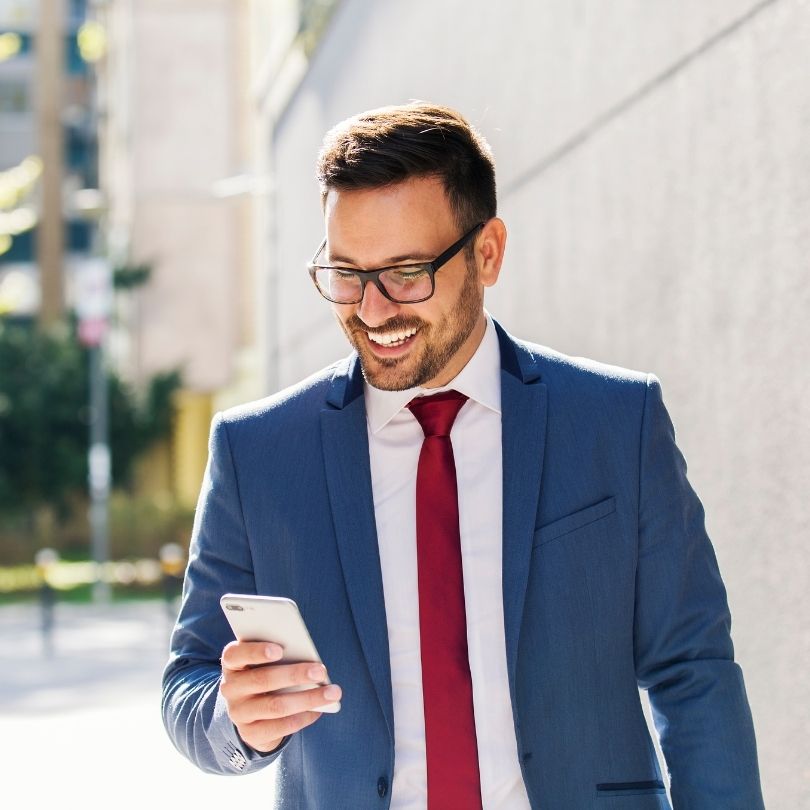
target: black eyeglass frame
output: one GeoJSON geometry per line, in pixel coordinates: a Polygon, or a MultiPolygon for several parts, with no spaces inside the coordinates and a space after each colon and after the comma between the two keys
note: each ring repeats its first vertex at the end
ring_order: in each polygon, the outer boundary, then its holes
{"type": "Polygon", "coordinates": [[[321,296],[332,303],[343,304],[356,304],[362,301],[366,286],[370,281],[386,299],[398,304],[414,304],[423,302],[431,298],[435,292],[435,273],[465,247],[484,225],[481,221],[432,261],[382,267],[375,270],[359,269],[318,264],[316,260],[326,245],[326,237],[322,242],[308,266],[309,272],[315,286],[321,296]],[[431,284],[430,294],[421,298],[407,301],[399,301],[391,296],[385,288],[380,279],[381,274],[395,270],[402,271],[411,268],[423,268],[429,273],[431,284]],[[328,296],[317,282],[316,274],[318,270],[334,270],[354,275],[359,278],[361,286],[358,300],[349,301],[336,301],[328,296]]]}

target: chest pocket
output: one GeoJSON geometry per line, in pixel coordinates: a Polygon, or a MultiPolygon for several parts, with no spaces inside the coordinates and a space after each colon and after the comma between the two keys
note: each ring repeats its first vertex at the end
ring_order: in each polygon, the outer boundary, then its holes
{"type": "Polygon", "coordinates": [[[614,495],[608,498],[563,517],[541,527],[535,531],[533,544],[535,548],[551,541],[567,535],[604,518],[615,512],[616,506],[614,495]]]}

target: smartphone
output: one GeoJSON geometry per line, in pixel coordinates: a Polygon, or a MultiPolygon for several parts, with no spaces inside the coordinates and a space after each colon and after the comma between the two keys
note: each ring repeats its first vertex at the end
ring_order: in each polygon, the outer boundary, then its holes
{"type": "MultiPolygon", "coordinates": [[[[264,641],[278,643],[283,649],[283,657],[278,663],[322,662],[295,601],[281,597],[235,594],[228,593],[221,597],[220,604],[236,638],[241,641],[264,641]]],[[[341,709],[339,701],[313,709],[320,712],[335,713],[341,709]]],[[[296,685],[278,691],[293,692],[315,688],[315,685],[296,685]]],[[[326,685],[331,682],[328,677],[319,685],[326,685]]]]}

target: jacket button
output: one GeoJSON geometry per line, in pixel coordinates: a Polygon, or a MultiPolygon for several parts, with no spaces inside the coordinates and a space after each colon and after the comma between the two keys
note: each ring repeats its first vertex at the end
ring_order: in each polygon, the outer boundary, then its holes
{"type": "Polygon", "coordinates": [[[378,794],[382,799],[387,795],[388,787],[388,780],[384,777],[379,777],[377,784],[377,788],[378,794]]]}

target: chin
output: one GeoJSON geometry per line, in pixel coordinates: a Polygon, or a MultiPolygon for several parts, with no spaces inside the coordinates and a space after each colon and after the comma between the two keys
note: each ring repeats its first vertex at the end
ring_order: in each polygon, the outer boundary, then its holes
{"type": "Polygon", "coordinates": [[[378,370],[374,372],[370,372],[367,366],[363,365],[361,360],[361,367],[363,375],[367,383],[373,387],[382,390],[390,391],[403,390],[414,387],[420,383],[394,370],[390,369],[378,370]]]}
{"type": "Polygon", "coordinates": [[[400,360],[386,361],[367,355],[364,351],[359,353],[362,374],[367,383],[377,389],[390,391],[403,390],[417,386],[421,383],[411,365],[400,360]]]}

